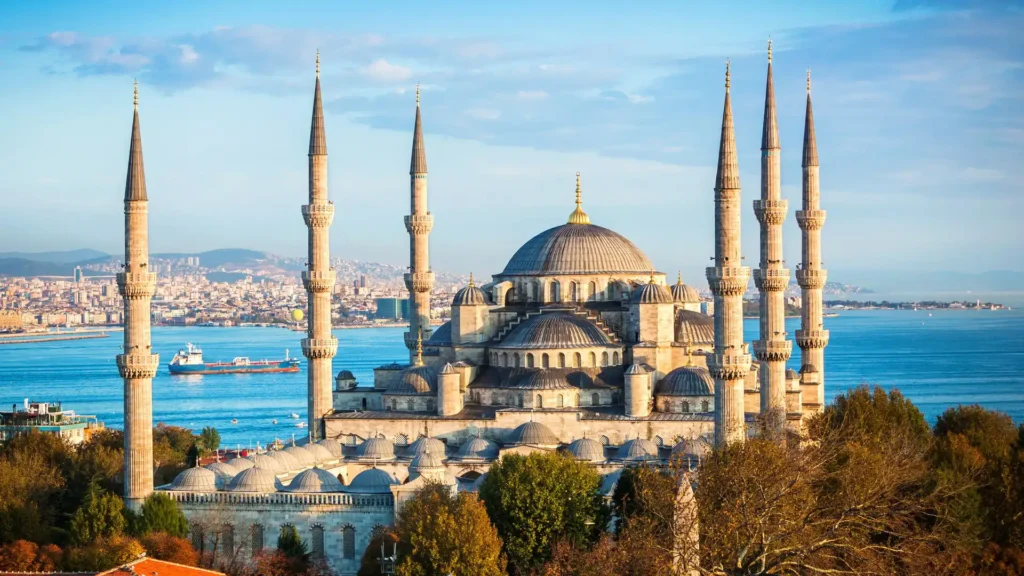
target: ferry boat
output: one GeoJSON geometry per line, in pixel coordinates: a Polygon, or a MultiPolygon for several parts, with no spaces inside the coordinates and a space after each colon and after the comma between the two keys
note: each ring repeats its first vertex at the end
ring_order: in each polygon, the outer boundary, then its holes
{"type": "Polygon", "coordinates": [[[299,372],[299,359],[289,357],[287,349],[283,360],[251,360],[247,357],[236,357],[230,362],[215,362],[207,363],[203,361],[202,349],[188,342],[185,349],[179,350],[168,365],[169,372],[173,375],[218,374],[275,372],[299,372]]]}

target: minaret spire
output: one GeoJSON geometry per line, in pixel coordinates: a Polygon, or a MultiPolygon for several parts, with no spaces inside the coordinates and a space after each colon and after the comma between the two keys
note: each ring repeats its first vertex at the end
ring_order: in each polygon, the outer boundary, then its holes
{"type": "Polygon", "coordinates": [[[116,363],[124,384],[124,496],[127,507],[137,512],[145,500],[153,491],[152,400],[152,378],[156,375],[160,357],[151,350],[151,298],[155,290],[156,274],[149,272],[148,207],[138,107],[138,86],[135,82],[133,93],[133,121],[124,199],[125,229],[125,256],[124,271],[117,274],[116,281],[123,300],[124,312],[123,353],[116,357],[116,363]]]}
{"type": "Polygon", "coordinates": [[[796,218],[802,233],[802,262],[796,273],[797,281],[802,290],[801,327],[796,333],[796,341],[801,350],[801,362],[800,379],[803,404],[810,413],[823,410],[825,381],[824,364],[824,350],[829,340],[829,331],[823,328],[823,314],[822,291],[827,279],[827,271],[822,267],[821,254],[821,229],[826,219],[826,211],[820,209],[819,167],[812,106],[810,70],[808,70],[802,169],[803,173],[802,210],[796,212],[796,218]]]}
{"type": "Polygon", "coordinates": [[[752,361],[743,340],[743,325],[742,298],[749,280],[750,270],[742,265],[740,249],[740,185],[730,93],[730,67],[727,61],[726,68],[725,96],[719,156],[715,187],[715,266],[706,269],[707,279],[715,300],[715,342],[714,353],[708,356],[707,363],[711,375],[715,380],[715,442],[719,446],[745,440],[744,382],[752,361]]]}
{"type": "Polygon", "coordinates": [[[307,379],[308,427],[311,440],[316,441],[325,438],[325,428],[323,417],[333,410],[332,388],[333,376],[332,360],[337,351],[337,339],[332,335],[331,302],[336,276],[335,270],[330,265],[329,228],[333,220],[335,208],[328,196],[327,151],[319,72],[319,50],[317,54],[316,76],[308,158],[309,170],[309,203],[302,207],[302,214],[308,229],[308,270],[302,273],[302,281],[307,292],[308,306],[308,335],[301,343],[303,352],[308,361],[307,379]]]}
{"type": "Polygon", "coordinates": [[[576,204],[574,211],[570,215],[568,221],[569,224],[590,224],[589,216],[583,211],[582,206],[581,174],[578,170],[576,174],[575,204],[576,204]]]}
{"type": "Polygon", "coordinates": [[[410,363],[416,363],[415,350],[417,339],[431,334],[430,321],[430,298],[434,284],[434,273],[430,270],[429,253],[429,234],[433,225],[433,218],[428,209],[427,165],[421,116],[420,97],[420,89],[417,83],[414,129],[410,169],[410,215],[405,217],[405,225],[410,237],[410,262],[409,271],[404,278],[406,286],[410,293],[410,329],[405,335],[405,343],[410,352],[410,363]]]}
{"type": "Polygon", "coordinates": [[[781,150],[777,120],[772,67],[772,44],[769,38],[767,73],[761,151],[761,197],[752,204],[760,227],[760,265],[754,272],[754,280],[759,292],[759,340],[754,342],[754,350],[760,363],[760,409],[766,433],[781,440],[786,421],[785,365],[791,354],[792,343],[786,339],[785,324],[785,290],[789,282],[789,270],[783,267],[783,249],[782,228],[788,209],[788,202],[781,197],[781,150]]]}

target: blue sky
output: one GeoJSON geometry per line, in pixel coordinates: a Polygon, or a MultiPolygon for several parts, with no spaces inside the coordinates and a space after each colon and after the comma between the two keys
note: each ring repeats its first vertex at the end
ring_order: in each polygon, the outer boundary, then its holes
{"type": "Polygon", "coordinates": [[[306,197],[306,161],[315,49],[321,49],[330,164],[330,192],[339,209],[332,232],[332,253],[348,258],[403,263],[408,251],[402,217],[408,210],[408,168],[415,84],[421,81],[430,181],[432,264],[436,270],[498,272],[517,247],[539,231],[564,222],[572,207],[575,171],[583,172],[584,204],[593,221],[630,237],[664,272],[678,269],[699,285],[713,249],[713,181],[721,117],[724,60],[733,62],[733,101],[744,195],[743,244],[749,265],[757,264],[757,225],[750,203],[759,195],[759,154],[767,37],[773,37],[776,93],[783,151],[783,193],[792,207],[785,228],[785,253],[791,268],[799,259],[799,231],[791,212],[799,205],[805,69],[811,68],[824,207],[830,212],[824,233],[825,265],[832,270],[875,269],[957,270],[1022,269],[1024,188],[1024,11],[1017,2],[892,0],[853,2],[736,2],[702,6],[656,1],[629,8],[614,2],[513,3],[399,2],[366,3],[184,2],[175,4],[72,2],[0,3],[0,193],[0,251],[39,251],[90,247],[114,253],[122,250],[122,199],[131,117],[131,82],[138,77],[154,251],[196,251],[224,247],[245,247],[297,255],[305,253],[305,231],[298,208],[306,197]]]}

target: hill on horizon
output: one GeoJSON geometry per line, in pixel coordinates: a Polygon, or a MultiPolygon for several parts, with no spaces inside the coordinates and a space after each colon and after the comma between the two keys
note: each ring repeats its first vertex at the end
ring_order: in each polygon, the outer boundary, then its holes
{"type": "Polygon", "coordinates": [[[40,252],[0,252],[0,259],[18,259],[23,260],[49,263],[66,264],[77,263],[110,257],[111,256],[103,252],[91,249],[75,249],[75,250],[40,252]]]}

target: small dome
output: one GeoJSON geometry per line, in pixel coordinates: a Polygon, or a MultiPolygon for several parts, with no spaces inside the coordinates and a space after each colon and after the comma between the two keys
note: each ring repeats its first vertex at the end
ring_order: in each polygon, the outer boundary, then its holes
{"type": "Polygon", "coordinates": [[[690,286],[683,283],[680,275],[676,284],[672,286],[671,291],[673,302],[685,304],[700,303],[700,296],[697,290],[690,286]]]}
{"type": "Polygon", "coordinates": [[[288,471],[282,465],[280,461],[266,454],[254,454],[247,457],[254,465],[255,468],[266,470],[274,474],[285,472],[288,471]]]}
{"type": "Polygon", "coordinates": [[[217,475],[212,471],[205,468],[195,467],[191,467],[178,474],[171,483],[171,490],[175,491],[192,492],[200,492],[205,493],[217,491],[217,475]]]}
{"type": "Polygon", "coordinates": [[[444,443],[436,438],[424,437],[420,437],[409,446],[406,450],[406,456],[412,458],[420,455],[428,450],[435,454],[443,458],[445,454],[446,448],[444,443]]]}
{"type": "Polygon", "coordinates": [[[238,457],[231,460],[226,463],[239,471],[254,467],[253,461],[248,458],[242,458],[238,457]]]}
{"type": "Polygon", "coordinates": [[[336,380],[353,380],[356,378],[351,371],[346,369],[344,369],[339,371],[336,377],[336,380]]]}
{"type": "Polygon", "coordinates": [[[630,365],[625,372],[626,375],[643,375],[647,374],[647,370],[640,365],[636,363],[630,365]]]}
{"type": "Polygon", "coordinates": [[[498,454],[498,446],[491,441],[477,437],[470,440],[462,445],[458,451],[457,458],[465,460],[477,459],[488,460],[496,458],[498,454]]]}
{"type": "Polygon", "coordinates": [[[714,396],[714,382],[707,368],[696,366],[683,366],[673,370],[657,383],[654,395],[665,396],[714,396]]]}
{"type": "Polygon", "coordinates": [[[451,363],[446,363],[442,368],[438,374],[458,374],[451,363]]]}
{"type": "Polygon", "coordinates": [[[813,373],[818,373],[818,369],[814,365],[810,364],[805,364],[801,367],[800,372],[801,374],[806,373],[810,374],[813,373]]]}
{"type": "Polygon", "coordinates": [[[375,468],[371,468],[358,473],[344,489],[345,492],[356,493],[390,493],[390,486],[400,484],[397,479],[382,470],[375,468]]]}
{"type": "Polygon", "coordinates": [[[263,493],[270,493],[278,491],[282,486],[273,473],[265,469],[255,467],[243,471],[233,478],[228,485],[228,490],[232,492],[263,493]]]}
{"type": "Polygon", "coordinates": [[[541,423],[531,421],[522,424],[513,430],[508,436],[506,440],[506,444],[515,445],[525,445],[554,446],[559,444],[558,438],[548,427],[541,423]]]}
{"type": "Polygon", "coordinates": [[[672,448],[672,455],[675,456],[681,455],[696,458],[701,458],[711,451],[711,446],[707,440],[703,437],[698,437],[693,439],[680,441],[672,448]]]}
{"type": "Polygon", "coordinates": [[[218,462],[214,462],[203,467],[211,471],[216,475],[217,485],[217,489],[224,489],[229,481],[241,471],[228,463],[218,462]]]}
{"type": "Polygon", "coordinates": [[[596,347],[609,346],[612,342],[608,335],[592,322],[578,315],[562,312],[547,312],[530,317],[515,327],[500,343],[496,344],[493,348],[528,349],[538,349],[596,347]]]}
{"type": "Polygon", "coordinates": [[[280,471],[285,472],[303,468],[303,464],[291,454],[283,450],[272,450],[266,454],[281,465],[280,471]]]}
{"type": "Polygon", "coordinates": [[[286,490],[289,492],[302,493],[316,493],[341,492],[345,489],[343,485],[337,477],[325,470],[318,468],[311,468],[300,473],[293,478],[286,490]]]}
{"type": "Polygon", "coordinates": [[[459,290],[454,297],[452,302],[452,306],[470,306],[487,305],[488,301],[487,296],[484,291],[476,287],[471,277],[468,286],[459,290]]]}
{"type": "Polygon", "coordinates": [[[428,446],[426,450],[415,457],[410,464],[408,469],[410,473],[409,480],[413,480],[420,476],[425,476],[429,479],[434,479],[443,476],[446,470],[441,457],[435,454],[428,446]]]}
{"type": "Polygon", "coordinates": [[[675,342],[693,345],[714,345],[714,317],[694,311],[680,309],[676,311],[675,320],[675,342]]]}
{"type": "Polygon", "coordinates": [[[356,458],[360,460],[393,460],[395,457],[394,446],[389,440],[382,438],[370,438],[358,446],[356,450],[356,458]]]}
{"type": "Polygon", "coordinates": [[[637,438],[626,442],[619,448],[616,455],[616,459],[624,461],[639,461],[654,460],[658,459],[658,448],[656,444],[650,440],[637,438]]]}
{"type": "Polygon", "coordinates": [[[287,453],[294,457],[299,462],[300,467],[307,466],[312,466],[316,461],[316,459],[310,451],[304,447],[293,445],[283,449],[283,452],[287,453]]]}
{"type": "Polygon", "coordinates": [[[631,304],[671,304],[673,301],[672,294],[662,285],[656,283],[652,280],[634,290],[630,299],[631,304]]]}
{"type": "Polygon", "coordinates": [[[306,451],[313,455],[315,462],[324,462],[338,459],[327,448],[317,443],[312,443],[304,446],[303,447],[306,451]]]}
{"type": "Polygon", "coordinates": [[[342,456],[342,447],[340,443],[335,439],[331,438],[327,438],[315,443],[325,448],[329,451],[332,456],[339,458],[342,456]]]}
{"type": "Polygon", "coordinates": [[[515,388],[533,390],[548,390],[576,388],[567,379],[568,373],[566,370],[558,369],[527,369],[520,374],[510,379],[509,386],[515,388]]]}
{"type": "Polygon", "coordinates": [[[799,379],[799,375],[795,370],[791,369],[787,369],[785,375],[786,373],[785,378],[788,380],[795,380],[799,379]]]}
{"type": "Polygon", "coordinates": [[[389,394],[436,394],[437,388],[437,372],[432,368],[425,365],[419,366],[412,366],[404,370],[398,380],[390,385],[386,391],[389,394]]]}
{"type": "Polygon", "coordinates": [[[567,451],[575,458],[587,462],[604,462],[606,459],[604,451],[604,446],[596,440],[589,438],[582,438],[573,441],[568,447],[567,451]]]}

